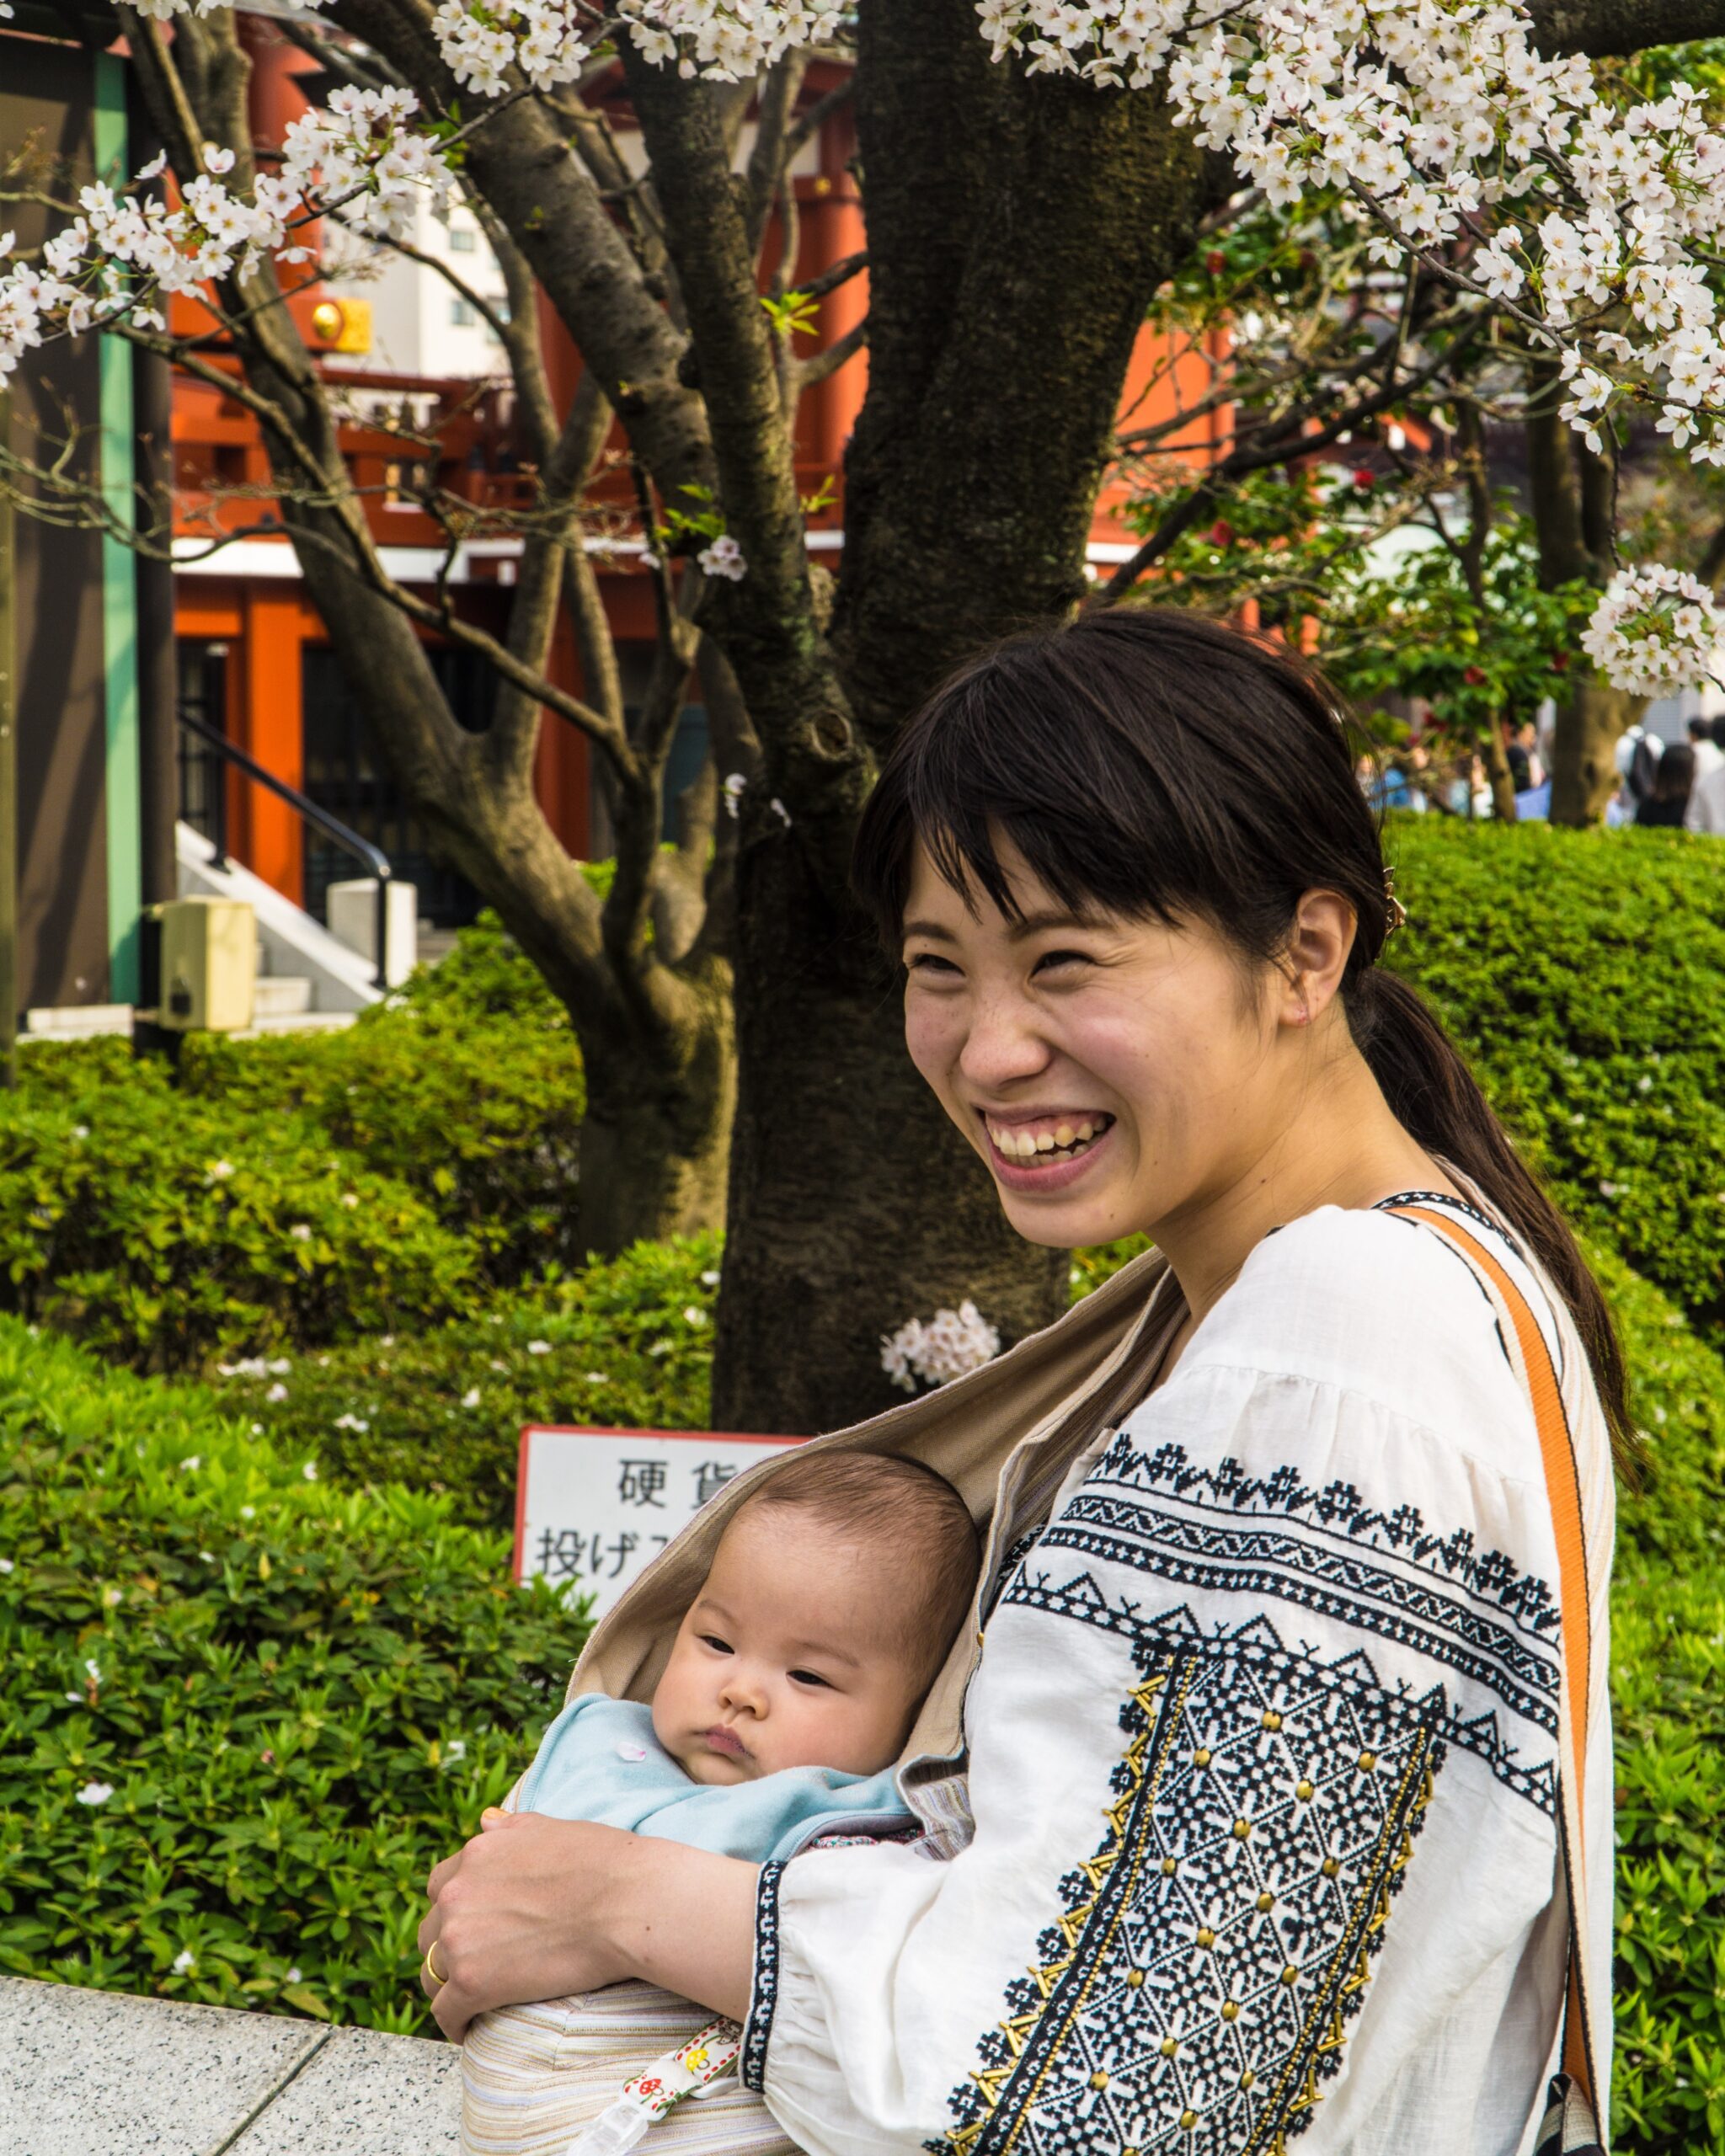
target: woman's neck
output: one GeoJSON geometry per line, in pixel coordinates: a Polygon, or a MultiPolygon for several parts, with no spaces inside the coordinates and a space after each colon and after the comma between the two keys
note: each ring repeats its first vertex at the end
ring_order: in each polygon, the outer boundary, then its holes
{"type": "Polygon", "coordinates": [[[1391,1112],[1363,1056],[1349,1043],[1322,1072],[1321,1081],[1297,1090],[1297,1103],[1247,1161],[1231,1164],[1216,1182],[1149,1230],[1167,1259],[1191,1313],[1183,1341],[1233,1283],[1253,1249],[1269,1231],[1325,1205],[1365,1209],[1403,1190],[1419,1189],[1461,1195],[1450,1177],[1413,1139],[1391,1112]]]}

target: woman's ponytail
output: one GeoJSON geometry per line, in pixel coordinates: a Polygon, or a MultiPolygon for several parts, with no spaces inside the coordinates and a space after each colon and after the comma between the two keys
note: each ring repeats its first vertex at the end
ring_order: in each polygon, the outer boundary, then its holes
{"type": "Polygon", "coordinates": [[[1349,1027],[1393,1113],[1419,1145],[1477,1186],[1491,1206],[1526,1244],[1569,1309],[1589,1358],[1619,1471],[1632,1482],[1637,1471],[1637,1446],[1628,1409],[1625,1366],[1609,1308],[1567,1224],[1514,1150],[1508,1133],[1486,1100],[1465,1060],[1425,1001],[1408,982],[1376,965],[1370,965],[1345,990],[1349,1027]]]}

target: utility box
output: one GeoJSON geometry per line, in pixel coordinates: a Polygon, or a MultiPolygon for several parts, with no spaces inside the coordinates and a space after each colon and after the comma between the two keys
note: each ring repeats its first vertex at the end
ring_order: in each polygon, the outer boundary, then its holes
{"type": "Polygon", "coordinates": [[[161,926],[159,1026],[170,1030],[240,1031],[253,1023],[256,967],[257,931],[254,908],[245,901],[218,897],[191,897],[166,903],[154,910],[161,926]]]}

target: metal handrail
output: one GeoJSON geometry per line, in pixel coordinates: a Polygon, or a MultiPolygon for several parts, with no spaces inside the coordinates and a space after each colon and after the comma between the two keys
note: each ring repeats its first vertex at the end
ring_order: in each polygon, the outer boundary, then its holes
{"type": "MultiPolygon", "coordinates": [[[[285,803],[335,845],[360,862],[375,880],[375,982],[380,990],[387,990],[387,887],[393,873],[385,854],[295,787],[267,770],[243,749],[203,721],[183,711],[177,713],[178,723],[285,803]]],[[[219,871],[227,868],[226,785],[216,783],[212,806],[214,856],[211,865],[219,871]]]]}

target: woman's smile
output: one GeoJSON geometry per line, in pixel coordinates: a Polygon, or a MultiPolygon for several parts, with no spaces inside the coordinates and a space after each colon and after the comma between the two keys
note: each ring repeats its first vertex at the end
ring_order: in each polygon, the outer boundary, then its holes
{"type": "Polygon", "coordinates": [[[1110,1113],[1097,1111],[1064,1111],[1043,1114],[1005,1116],[978,1109],[990,1165],[1001,1184],[1023,1193],[1062,1191],[1084,1174],[1104,1145],[1116,1119],[1110,1113]]]}

